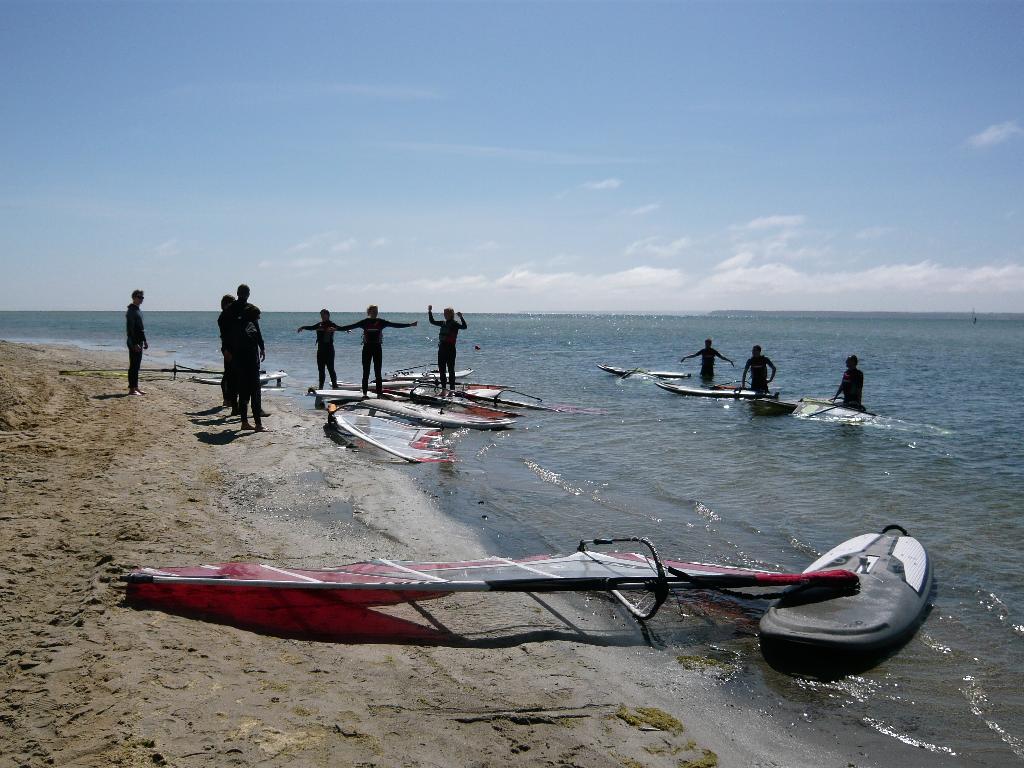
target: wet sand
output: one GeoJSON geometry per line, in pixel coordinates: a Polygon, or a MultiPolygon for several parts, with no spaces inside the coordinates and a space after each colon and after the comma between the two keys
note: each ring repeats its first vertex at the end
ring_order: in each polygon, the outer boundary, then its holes
{"type": "Polygon", "coordinates": [[[0,766],[279,766],[754,766],[868,765],[843,748],[843,756],[805,743],[721,699],[705,672],[680,668],[670,688],[650,685],[644,669],[656,653],[609,600],[470,594],[378,610],[380,632],[359,621],[347,638],[315,641],[283,637],[127,605],[120,575],[135,567],[254,560],[295,567],[320,567],[377,557],[429,559],[485,555],[472,533],[454,524],[410,480],[407,469],[374,452],[349,450],[324,436],[322,414],[303,410],[284,397],[264,397],[269,434],[243,433],[220,405],[217,387],[144,376],[145,397],[127,397],[126,378],[58,375],[60,369],[123,367],[127,356],[0,342],[0,647],[4,696],[0,706],[0,766]]]}

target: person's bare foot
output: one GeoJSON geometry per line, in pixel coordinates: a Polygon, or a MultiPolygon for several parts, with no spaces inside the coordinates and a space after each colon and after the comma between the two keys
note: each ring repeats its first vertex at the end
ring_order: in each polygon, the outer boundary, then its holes
{"type": "Polygon", "coordinates": [[[257,426],[256,424],[254,431],[257,432],[269,432],[270,430],[259,423],[257,426]]]}
{"type": "Polygon", "coordinates": [[[128,392],[129,396],[140,396],[144,394],[141,390],[133,389],[128,392]]]}
{"type": "Polygon", "coordinates": [[[241,423],[240,430],[255,431],[256,427],[255,427],[247,421],[244,421],[241,423]]]}

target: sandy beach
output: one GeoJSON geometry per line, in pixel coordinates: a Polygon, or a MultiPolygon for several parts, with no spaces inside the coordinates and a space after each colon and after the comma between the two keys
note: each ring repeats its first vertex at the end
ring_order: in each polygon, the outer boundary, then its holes
{"type": "Polygon", "coordinates": [[[283,397],[264,397],[269,434],[244,433],[219,405],[219,389],[163,376],[143,378],[144,397],[128,397],[124,378],[57,375],[61,369],[123,367],[121,356],[73,349],[0,343],[0,518],[4,556],[0,569],[3,700],[0,704],[0,766],[259,766],[733,766],[868,765],[800,742],[719,699],[706,670],[681,668],[670,692],[647,684],[642,670],[654,651],[604,597],[554,599],[516,595],[465,595],[381,610],[397,630],[326,642],[280,637],[127,605],[120,575],[135,567],[250,560],[314,568],[382,556],[423,559],[485,555],[472,533],[451,523],[398,465],[370,452],[349,450],[325,437],[322,416],[283,397]]]}

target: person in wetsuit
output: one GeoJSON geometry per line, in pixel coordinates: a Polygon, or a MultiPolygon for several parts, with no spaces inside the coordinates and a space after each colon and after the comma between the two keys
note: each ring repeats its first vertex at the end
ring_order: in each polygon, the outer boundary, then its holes
{"type": "Polygon", "coordinates": [[[238,406],[242,430],[267,431],[260,420],[263,415],[261,404],[260,364],[265,358],[265,346],[259,323],[261,313],[258,307],[248,303],[242,313],[242,329],[234,350],[234,359],[238,389],[238,406]],[[255,426],[249,423],[247,416],[247,410],[250,403],[255,426]]]}
{"type": "Polygon", "coordinates": [[[455,375],[456,343],[459,330],[468,328],[466,322],[461,312],[456,313],[452,307],[443,309],[444,321],[436,321],[432,313],[432,305],[428,305],[428,319],[431,324],[440,327],[437,361],[442,392],[447,389],[449,380],[453,390],[455,386],[455,375]],[[457,314],[459,322],[454,319],[457,314]]]}
{"type": "Polygon", "coordinates": [[[235,301],[235,295],[225,294],[221,300],[221,312],[217,319],[219,330],[221,348],[224,364],[221,385],[224,406],[232,408],[232,412],[237,412],[237,392],[233,367],[231,360],[231,347],[234,330],[228,310],[235,301]]]}
{"type": "Polygon", "coordinates": [[[330,318],[330,312],[325,308],[320,311],[321,322],[311,325],[298,327],[297,332],[307,330],[316,332],[317,354],[316,358],[319,378],[319,384],[318,389],[323,389],[325,381],[325,370],[329,373],[332,384],[332,388],[337,389],[338,385],[334,364],[335,359],[334,336],[335,331],[342,330],[330,318]]]}
{"type": "Polygon", "coordinates": [[[382,362],[382,332],[385,327],[403,328],[417,326],[419,321],[414,321],[410,323],[395,323],[378,317],[378,305],[369,305],[367,309],[367,317],[354,323],[335,328],[339,331],[348,331],[360,327],[363,331],[362,364],[362,389],[364,396],[368,393],[369,370],[371,361],[373,362],[376,384],[376,394],[381,395],[383,390],[381,370],[382,362]]]}
{"type": "Polygon", "coordinates": [[[692,354],[681,358],[680,362],[696,357],[701,357],[701,363],[700,376],[703,378],[713,378],[714,374],[714,362],[716,357],[720,358],[728,362],[734,366],[734,362],[720,353],[712,347],[712,339],[706,339],[704,348],[692,354]]]}
{"type": "Polygon", "coordinates": [[[858,360],[857,355],[851,355],[846,360],[846,368],[836,393],[831,399],[835,401],[842,393],[844,405],[859,410],[864,410],[862,403],[863,384],[864,380],[863,372],[857,368],[858,360]]]}
{"type": "Polygon", "coordinates": [[[144,299],[144,292],[140,289],[136,289],[131,294],[132,302],[127,306],[126,317],[126,339],[129,352],[129,362],[128,377],[129,395],[143,395],[144,393],[139,387],[139,375],[144,349],[149,349],[145,334],[141,306],[144,299]]]}
{"type": "Polygon", "coordinates": [[[760,393],[767,393],[770,382],[774,380],[776,373],[776,368],[772,361],[762,354],[762,349],[758,344],[752,347],[752,355],[746,362],[741,379],[741,389],[745,388],[748,370],[751,376],[751,389],[760,393]],[[767,375],[767,368],[771,368],[771,377],[767,375]]]}

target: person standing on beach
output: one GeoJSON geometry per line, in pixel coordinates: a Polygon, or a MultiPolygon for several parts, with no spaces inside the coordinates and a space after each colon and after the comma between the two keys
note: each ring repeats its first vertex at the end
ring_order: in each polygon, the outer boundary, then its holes
{"type": "Polygon", "coordinates": [[[139,387],[139,375],[144,349],[149,349],[145,334],[141,305],[144,300],[144,292],[140,289],[135,289],[131,295],[132,302],[127,306],[126,317],[126,334],[129,353],[129,362],[128,377],[129,395],[143,395],[144,393],[139,387]]]}
{"type": "Polygon", "coordinates": [[[844,405],[859,410],[864,410],[862,399],[864,376],[862,371],[858,369],[858,359],[856,355],[851,355],[846,360],[846,370],[843,375],[839,387],[831,400],[835,401],[842,393],[844,405]]]}
{"type": "MultiPolygon", "coordinates": [[[[241,392],[241,383],[242,371],[239,367],[239,363],[237,350],[241,349],[244,343],[246,324],[244,316],[250,294],[250,287],[245,284],[240,284],[236,290],[237,298],[226,310],[227,314],[225,326],[227,331],[229,359],[231,364],[235,390],[240,398],[241,392]]],[[[236,407],[231,410],[231,415],[238,415],[240,410],[236,407]]],[[[261,410],[259,415],[264,416],[269,415],[261,410]]]]}
{"type": "Polygon", "coordinates": [[[334,332],[342,329],[330,320],[330,312],[325,308],[320,311],[320,322],[309,326],[299,326],[297,333],[305,330],[316,331],[317,355],[317,364],[319,380],[318,389],[323,389],[325,382],[325,369],[329,373],[332,384],[332,388],[337,389],[338,385],[334,364],[335,359],[334,332]]]}
{"type": "Polygon", "coordinates": [[[242,333],[234,351],[235,369],[238,375],[238,408],[241,419],[241,430],[268,431],[262,426],[261,418],[264,414],[261,405],[260,363],[265,359],[265,347],[259,323],[261,313],[258,307],[247,303],[242,316],[243,326],[242,333]],[[249,423],[247,416],[247,409],[250,403],[255,426],[249,423]]]}
{"type": "Polygon", "coordinates": [[[449,380],[452,390],[455,386],[456,343],[459,330],[468,327],[461,312],[456,313],[452,307],[443,309],[444,321],[436,321],[432,313],[432,305],[428,305],[428,319],[430,324],[440,327],[437,361],[442,393],[446,390],[449,380]],[[457,314],[459,322],[454,319],[457,314]]]}
{"type": "Polygon", "coordinates": [[[767,393],[769,384],[774,380],[776,373],[776,368],[772,361],[762,354],[762,348],[758,345],[754,345],[752,349],[752,356],[746,361],[741,380],[741,389],[745,388],[748,370],[751,376],[751,389],[760,393],[767,393]],[[767,375],[767,368],[771,368],[771,377],[767,375]]]}
{"type": "Polygon", "coordinates": [[[362,364],[362,391],[365,397],[368,392],[369,371],[371,360],[374,367],[377,396],[381,395],[383,390],[381,369],[382,365],[382,332],[385,327],[403,328],[418,326],[418,320],[410,323],[395,323],[378,317],[378,306],[372,304],[367,307],[367,317],[352,324],[335,328],[339,331],[349,331],[360,327],[363,331],[362,364]]]}
{"type": "Polygon", "coordinates": [[[700,376],[703,378],[713,378],[714,374],[714,362],[716,357],[720,358],[728,362],[734,366],[734,362],[720,353],[712,347],[712,338],[706,339],[704,348],[694,353],[681,358],[680,362],[699,356],[701,357],[701,365],[700,376]]]}
{"type": "Polygon", "coordinates": [[[231,356],[231,342],[234,331],[228,310],[235,301],[235,295],[225,294],[221,300],[221,312],[218,317],[218,321],[221,348],[224,364],[221,385],[224,407],[231,407],[233,413],[237,412],[237,391],[231,356]]]}

